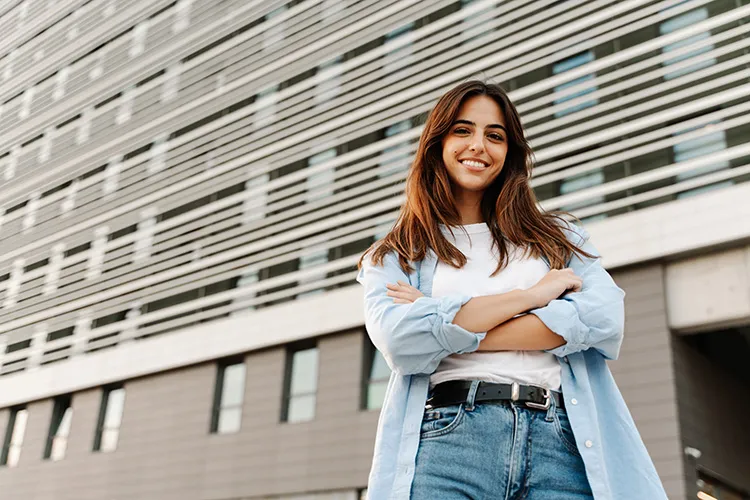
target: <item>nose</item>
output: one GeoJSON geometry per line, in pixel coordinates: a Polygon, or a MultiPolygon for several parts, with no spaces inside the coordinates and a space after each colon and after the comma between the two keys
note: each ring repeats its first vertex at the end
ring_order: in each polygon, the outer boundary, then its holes
{"type": "Polygon", "coordinates": [[[469,146],[469,150],[475,153],[483,152],[484,146],[483,148],[483,143],[481,138],[473,138],[469,146]]]}

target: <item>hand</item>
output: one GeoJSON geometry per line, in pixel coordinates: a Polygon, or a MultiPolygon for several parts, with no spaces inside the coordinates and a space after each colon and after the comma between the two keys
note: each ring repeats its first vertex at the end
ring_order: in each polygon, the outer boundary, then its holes
{"type": "Polygon", "coordinates": [[[558,298],[568,291],[577,292],[581,290],[582,283],[582,279],[576,275],[571,268],[567,268],[560,270],[551,270],[535,285],[527,290],[534,304],[534,308],[546,306],[550,302],[558,298]]]}
{"type": "Polygon", "coordinates": [[[387,290],[387,295],[394,298],[394,303],[401,304],[408,304],[413,302],[418,298],[424,295],[416,288],[400,280],[395,284],[387,284],[388,292],[387,290]]]}

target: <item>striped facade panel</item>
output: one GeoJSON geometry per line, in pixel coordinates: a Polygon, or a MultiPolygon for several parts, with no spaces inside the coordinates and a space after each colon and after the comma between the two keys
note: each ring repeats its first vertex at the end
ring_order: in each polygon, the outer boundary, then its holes
{"type": "Polygon", "coordinates": [[[580,2],[400,1],[211,2],[203,0],[152,3],[109,1],[55,3],[51,11],[26,0],[0,17],[7,23],[16,20],[0,63],[3,79],[0,124],[0,251],[0,326],[6,346],[0,373],[8,374],[285,301],[351,284],[357,256],[391,226],[402,199],[403,180],[426,114],[440,94],[459,81],[477,76],[504,84],[517,104],[538,160],[533,183],[544,208],[571,210],[586,221],[602,220],[748,180],[747,48],[750,7],[739,1],[602,1],[593,8],[580,2]]]}

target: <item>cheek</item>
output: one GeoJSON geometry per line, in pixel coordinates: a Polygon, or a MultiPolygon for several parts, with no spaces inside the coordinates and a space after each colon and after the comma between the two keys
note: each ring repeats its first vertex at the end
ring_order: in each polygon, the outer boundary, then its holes
{"type": "Polygon", "coordinates": [[[508,151],[508,147],[505,145],[499,145],[491,150],[491,154],[494,160],[503,163],[507,155],[508,151]]]}

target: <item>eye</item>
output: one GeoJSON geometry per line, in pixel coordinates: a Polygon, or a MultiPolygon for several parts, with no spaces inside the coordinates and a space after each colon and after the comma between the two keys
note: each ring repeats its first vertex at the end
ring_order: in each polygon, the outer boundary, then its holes
{"type": "Polygon", "coordinates": [[[505,138],[501,135],[499,134],[491,134],[487,137],[490,137],[491,139],[499,141],[503,141],[504,139],[505,138]]]}
{"type": "Polygon", "coordinates": [[[467,128],[463,127],[459,127],[455,129],[454,128],[454,133],[460,134],[469,133],[469,131],[467,128]]]}

